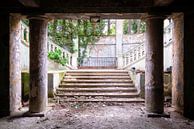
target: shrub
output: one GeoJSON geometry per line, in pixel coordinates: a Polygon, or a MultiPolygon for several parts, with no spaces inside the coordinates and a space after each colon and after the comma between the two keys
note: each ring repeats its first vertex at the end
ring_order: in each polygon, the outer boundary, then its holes
{"type": "Polygon", "coordinates": [[[53,51],[48,52],[48,58],[58,63],[59,63],[64,66],[67,64],[67,58],[64,58],[62,55],[62,53],[60,49],[56,49],[53,51]]]}

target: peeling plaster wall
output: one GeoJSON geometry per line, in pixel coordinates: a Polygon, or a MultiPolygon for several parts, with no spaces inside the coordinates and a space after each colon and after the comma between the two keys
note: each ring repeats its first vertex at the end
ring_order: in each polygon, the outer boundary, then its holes
{"type": "Polygon", "coordinates": [[[87,52],[88,50],[88,52],[87,56],[90,57],[115,57],[116,55],[116,41],[115,36],[103,36],[105,37],[101,37],[96,43],[92,45],[88,45],[87,52]]]}

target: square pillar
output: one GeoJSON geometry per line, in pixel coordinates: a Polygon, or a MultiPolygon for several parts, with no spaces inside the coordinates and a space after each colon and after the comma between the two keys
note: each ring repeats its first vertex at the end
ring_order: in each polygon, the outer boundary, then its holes
{"type": "Polygon", "coordinates": [[[123,56],[122,53],[123,55],[122,51],[122,47],[123,33],[123,20],[116,20],[116,50],[117,64],[117,68],[120,69],[123,67],[123,56]]]}
{"type": "Polygon", "coordinates": [[[10,106],[9,87],[10,84],[9,79],[9,24],[10,22],[9,15],[8,13],[6,14],[0,14],[0,53],[1,51],[0,58],[0,117],[6,116],[10,114],[10,106]]]}
{"type": "Polygon", "coordinates": [[[185,116],[191,119],[194,119],[194,14],[185,13],[184,16],[184,65],[184,86],[184,116],[185,116]]]}
{"type": "Polygon", "coordinates": [[[47,26],[48,22],[46,18],[42,16],[34,16],[29,18],[30,34],[30,96],[29,111],[32,113],[37,113],[45,111],[46,109],[48,97],[47,86],[48,88],[47,81],[48,81],[47,76],[47,30],[47,26]]]}
{"type": "Polygon", "coordinates": [[[163,108],[163,101],[164,97],[163,92],[164,92],[163,83],[163,19],[165,19],[161,16],[155,15],[149,15],[146,20],[147,26],[145,49],[146,53],[145,62],[146,67],[145,68],[145,104],[147,112],[150,113],[163,114],[164,109],[163,108]]]}

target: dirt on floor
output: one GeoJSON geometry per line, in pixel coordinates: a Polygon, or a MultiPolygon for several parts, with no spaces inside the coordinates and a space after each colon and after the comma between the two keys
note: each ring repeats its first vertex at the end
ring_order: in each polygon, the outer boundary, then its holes
{"type": "Polygon", "coordinates": [[[170,114],[170,118],[161,117],[159,118],[148,118],[146,114],[145,107],[143,103],[138,103],[134,104],[130,103],[65,103],[61,104],[55,104],[51,105],[48,111],[46,112],[44,117],[20,117],[10,118],[8,117],[0,119],[0,129],[194,129],[194,121],[184,118],[178,114],[174,112],[170,112],[170,108],[168,104],[165,105],[165,112],[170,114]]]}

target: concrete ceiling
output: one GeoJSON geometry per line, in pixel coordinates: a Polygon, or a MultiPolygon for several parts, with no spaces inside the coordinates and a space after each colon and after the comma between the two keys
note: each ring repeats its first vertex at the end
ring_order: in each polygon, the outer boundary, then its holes
{"type": "Polygon", "coordinates": [[[193,7],[190,1],[188,0],[133,0],[6,0],[5,2],[0,4],[0,12],[4,12],[21,13],[25,15],[30,15],[43,14],[48,16],[52,18],[71,18],[75,19],[80,18],[88,18],[91,16],[99,16],[102,18],[114,18],[118,19],[125,18],[142,18],[147,13],[162,13],[167,14],[172,12],[185,11],[193,11],[193,7]]]}
{"type": "Polygon", "coordinates": [[[57,19],[90,19],[90,17],[100,17],[100,19],[143,19],[145,15],[145,13],[48,13],[44,14],[46,15],[52,19],[56,18],[57,19]]]}

